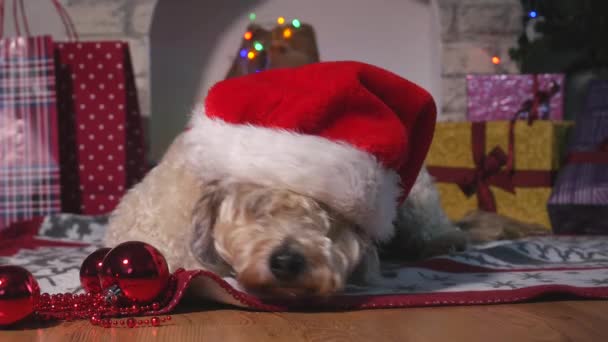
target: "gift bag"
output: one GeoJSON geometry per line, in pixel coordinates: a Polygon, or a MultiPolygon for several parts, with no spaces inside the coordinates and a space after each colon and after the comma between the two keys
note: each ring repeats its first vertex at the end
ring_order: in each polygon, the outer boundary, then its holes
{"type": "Polygon", "coordinates": [[[61,171],[61,190],[62,208],[64,212],[92,215],[106,214],[114,208],[126,190],[140,180],[146,171],[144,136],[128,43],[121,41],[80,41],[68,14],[57,0],[52,0],[64,24],[70,40],[66,42],[56,42],[54,51],[56,75],[61,171]]]}
{"type": "MultiPolygon", "coordinates": [[[[61,208],[60,195],[60,171],[59,164],[53,47],[52,39],[46,35],[38,37],[0,38],[0,231],[15,222],[59,212],[61,208]]],[[[3,2],[0,0],[0,13],[3,13],[3,2]]],[[[3,27],[3,18],[0,14],[0,28],[3,27]]]]}
{"type": "Polygon", "coordinates": [[[62,190],[63,210],[67,212],[94,215],[107,213],[113,209],[126,190],[140,180],[146,171],[143,132],[128,44],[120,41],[106,41],[102,42],[74,42],[58,43],[55,54],[56,58],[62,170],[62,190]]]}

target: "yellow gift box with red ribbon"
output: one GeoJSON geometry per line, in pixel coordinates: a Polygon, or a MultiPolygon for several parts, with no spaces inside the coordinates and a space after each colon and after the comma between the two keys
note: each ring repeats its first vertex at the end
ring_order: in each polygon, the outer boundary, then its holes
{"type": "Polygon", "coordinates": [[[434,138],[426,160],[426,165],[430,173],[435,179],[441,198],[442,205],[450,219],[456,220],[476,209],[491,211],[525,222],[539,224],[551,229],[547,209],[547,202],[550,195],[554,178],[562,159],[567,135],[574,123],[541,120],[527,121],[514,121],[468,122],[437,122],[434,138]]]}

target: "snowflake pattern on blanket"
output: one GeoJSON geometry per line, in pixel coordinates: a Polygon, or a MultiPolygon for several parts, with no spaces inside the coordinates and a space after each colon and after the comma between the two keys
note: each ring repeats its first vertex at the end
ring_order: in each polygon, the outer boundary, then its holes
{"type": "MultiPolygon", "coordinates": [[[[349,285],[342,296],[348,297],[367,296],[410,295],[436,293],[450,294],[488,292],[533,288],[588,289],[606,289],[604,297],[608,296],[608,236],[544,236],[511,241],[500,241],[477,246],[467,251],[433,258],[413,265],[384,264],[382,268],[383,276],[378,283],[365,287],[349,285]]],[[[83,242],[89,245],[74,247],[41,247],[34,249],[22,249],[10,256],[0,256],[0,264],[9,264],[23,266],[33,273],[40,284],[42,291],[51,293],[68,292],[77,293],[82,291],[79,281],[79,271],[82,261],[92,252],[101,246],[101,241],[107,222],[107,217],[90,217],[62,214],[46,218],[40,227],[37,239],[44,240],[74,242],[83,242]]],[[[223,282],[237,292],[246,293],[233,278],[223,278],[223,282]]],[[[215,294],[212,299],[222,302],[234,303],[230,296],[222,296],[215,294]]]]}

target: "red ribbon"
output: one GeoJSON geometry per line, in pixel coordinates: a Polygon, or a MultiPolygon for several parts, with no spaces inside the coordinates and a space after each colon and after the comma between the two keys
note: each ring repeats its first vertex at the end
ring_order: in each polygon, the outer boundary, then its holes
{"type": "Polygon", "coordinates": [[[473,122],[472,127],[472,151],[475,168],[442,167],[432,166],[427,167],[430,174],[439,182],[456,183],[465,195],[470,196],[476,193],[479,209],[486,211],[496,212],[496,202],[490,186],[494,186],[515,194],[515,187],[545,187],[553,185],[554,173],[550,171],[513,171],[512,167],[513,139],[514,135],[513,130],[514,122],[511,122],[509,134],[509,154],[505,153],[501,147],[497,146],[485,156],[485,122],[473,122]]]}
{"type": "Polygon", "coordinates": [[[532,125],[535,120],[543,119],[540,114],[538,109],[541,103],[545,102],[549,102],[552,97],[559,92],[560,87],[556,82],[552,81],[549,89],[541,91],[539,79],[537,74],[533,75],[532,95],[532,99],[529,99],[523,102],[518,111],[513,118],[513,120],[518,120],[520,112],[527,112],[528,114],[527,119],[528,125],[532,125]]]}
{"type": "Polygon", "coordinates": [[[457,183],[464,194],[468,196],[477,195],[479,208],[486,211],[496,212],[496,205],[494,197],[490,189],[490,185],[498,187],[510,192],[514,192],[514,187],[508,173],[502,170],[509,160],[509,158],[502,148],[496,146],[489,154],[485,155],[485,122],[474,122],[472,125],[472,150],[475,167],[473,170],[469,169],[461,169],[434,167],[429,167],[429,171],[439,182],[450,182],[457,183]]]}
{"type": "Polygon", "coordinates": [[[567,155],[565,162],[567,164],[608,164],[608,137],[600,143],[595,151],[582,151],[572,152],[567,155]]]}
{"type": "Polygon", "coordinates": [[[472,147],[473,159],[476,166],[474,173],[465,178],[463,182],[459,183],[459,186],[465,195],[470,196],[475,193],[481,210],[496,212],[496,205],[494,197],[490,189],[490,185],[494,185],[507,191],[514,192],[514,188],[507,174],[500,172],[502,167],[506,165],[509,160],[507,155],[498,145],[487,155],[485,155],[485,124],[481,123],[474,123],[472,126],[472,147]]]}
{"type": "Polygon", "coordinates": [[[534,73],[533,80],[533,91],[534,95],[530,111],[528,117],[528,125],[530,125],[536,120],[540,118],[540,116],[538,112],[538,108],[540,103],[539,89],[539,85],[538,76],[534,73]]]}

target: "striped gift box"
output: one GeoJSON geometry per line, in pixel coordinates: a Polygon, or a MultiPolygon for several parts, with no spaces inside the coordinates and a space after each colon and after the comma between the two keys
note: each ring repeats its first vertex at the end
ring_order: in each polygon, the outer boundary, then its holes
{"type": "Polygon", "coordinates": [[[51,38],[47,36],[29,37],[4,38],[0,40],[0,231],[15,222],[59,212],[61,208],[60,197],[60,170],[58,160],[58,146],[53,43],[51,38]]]}
{"type": "Polygon", "coordinates": [[[575,129],[569,142],[568,151],[564,166],[560,171],[548,204],[548,209],[553,229],[557,233],[565,233],[608,234],[608,81],[598,81],[590,83],[584,110],[577,116],[575,129]]]}

